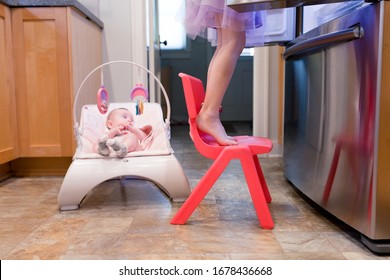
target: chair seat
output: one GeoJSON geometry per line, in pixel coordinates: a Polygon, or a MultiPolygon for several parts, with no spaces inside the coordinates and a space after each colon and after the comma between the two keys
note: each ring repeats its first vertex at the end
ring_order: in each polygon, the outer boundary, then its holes
{"type": "MultiPolygon", "coordinates": [[[[241,136],[234,136],[235,140],[239,143],[235,146],[247,146],[251,149],[252,155],[262,154],[266,154],[270,152],[273,148],[273,144],[271,140],[267,138],[252,136],[243,135],[241,136]]],[[[215,159],[226,146],[220,146],[213,137],[207,134],[202,133],[201,138],[205,144],[209,145],[215,151],[209,157],[215,159]]]]}
{"type": "Polygon", "coordinates": [[[248,146],[251,150],[253,155],[263,154],[267,154],[272,150],[273,146],[272,142],[270,139],[266,138],[251,136],[238,136],[234,138],[238,141],[238,146],[248,146]]]}

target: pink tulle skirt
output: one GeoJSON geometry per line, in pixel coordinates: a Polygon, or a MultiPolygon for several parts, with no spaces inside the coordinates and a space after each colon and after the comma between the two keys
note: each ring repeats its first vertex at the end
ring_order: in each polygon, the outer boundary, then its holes
{"type": "Polygon", "coordinates": [[[208,39],[215,45],[217,40],[216,36],[216,32],[211,31],[210,29],[222,28],[237,31],[246,31],[246,46],[262,45],[264,41],[262,22],[262,15],[261,11],[240,13],[232,9],[225,4],[225,0],[184,0],[178,19],[184,24],[187,35],[192,39],[194,39],[198,36],[208,39]]]}

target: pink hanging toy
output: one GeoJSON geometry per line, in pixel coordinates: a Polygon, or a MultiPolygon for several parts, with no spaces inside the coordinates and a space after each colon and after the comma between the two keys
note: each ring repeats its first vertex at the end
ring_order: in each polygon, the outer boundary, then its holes
{"type": "Polygon", "coordinates": [[[108,110],[109,105],[108,98],[108,94],[106,88],[103,86],[105,85],[101,85],[98,91],[97,96],[97,106],[100,113],[105,114],[108,110]]]}
{"type": "Polygon", "coordinates": [[[141,84],[143,83],[137,83],[136,85],[131,92],[130,96],[132,100],[136,101],[137,102],[136,109],[136,114],[139,115],[143,113],[143,102],[146,102],[148,98],[148,92],[146,88],[141,84]]]}

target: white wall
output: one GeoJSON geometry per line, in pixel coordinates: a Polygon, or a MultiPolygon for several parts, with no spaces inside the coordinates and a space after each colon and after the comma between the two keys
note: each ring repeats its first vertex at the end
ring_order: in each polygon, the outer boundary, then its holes
{"type": "Polygon", "coordinates": [[[84,6],[90,11],[98,17],[99,17],[99,13],[100,7],[99,9],[100,4],[100,0],[79,0],[80,3],[84,6]]]}
{"type": "MultiPolygon", "coordinates": [[[[103,63],[111,61],[122,60],[131,61],[146,67],[147,65],[146,38],[147,34],[146,29],[146,1],[122,0],[78,0],[85,6],[100,18],[104,24],[102,48],[103,52],[103,63]]],[[[119,63],[104,67],[103,81],[108,91],[111,102],[128,102],[130,99],[129,94],[137,82],[145,84],[147,81],[145,71],[126,63],[119,63]]]]}

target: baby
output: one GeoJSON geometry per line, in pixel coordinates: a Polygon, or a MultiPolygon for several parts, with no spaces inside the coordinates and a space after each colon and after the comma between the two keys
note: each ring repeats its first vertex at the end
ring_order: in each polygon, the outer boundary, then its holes
{"type": "Polygon", "coordinates": [[[141,128],[141,129],[134,127],[134,119],[132,113],[128,109],[124,108],[119,108],[111,111],[107,117],[106,125],[108,130],[104,135],[99,138],[97,150],[98,150],[98,153],[104,156],[109,156],[110,152],[109,146],[114,150],[118,157],[122,158],[126,156],[129,152],[142,150],[140,143],[143,140],[148,136],[146,132],[141,128]]]}

